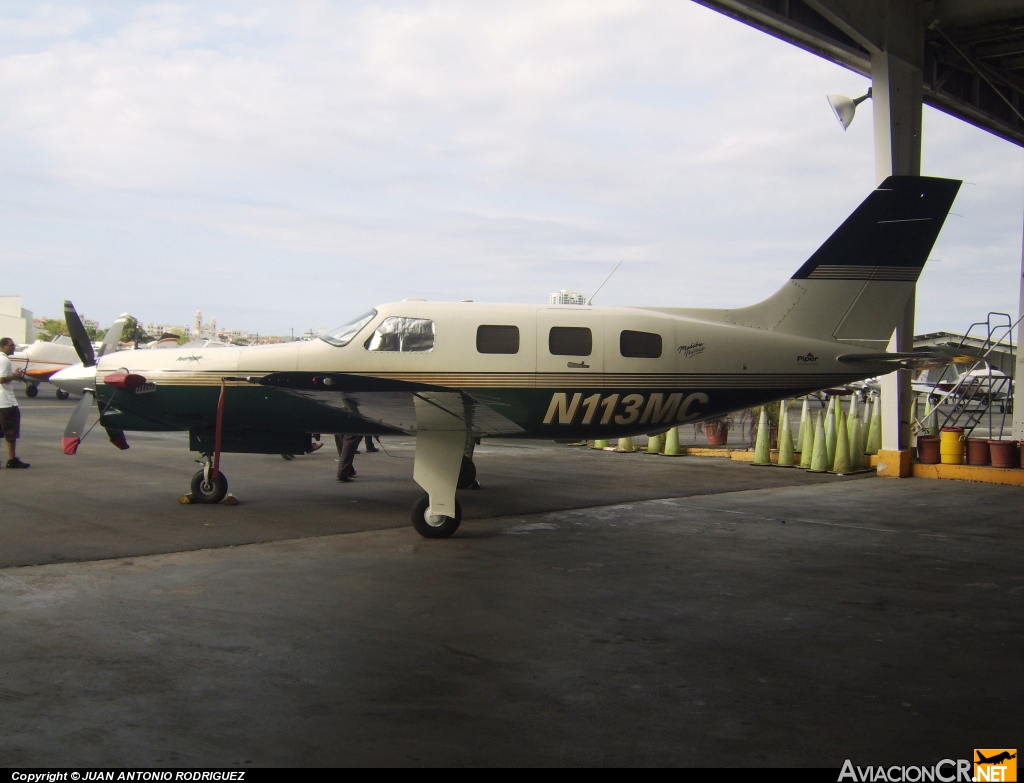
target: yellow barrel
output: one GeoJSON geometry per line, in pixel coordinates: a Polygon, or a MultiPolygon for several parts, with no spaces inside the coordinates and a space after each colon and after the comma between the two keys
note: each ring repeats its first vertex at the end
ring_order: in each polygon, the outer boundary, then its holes
{"type": "Polygon", "coordinates": [[[964,464],[965,443],[963,438],[964,434],[963,428],[955,427],[947,427],[942,429],[940,436],[940,458],[942,464],[964,464]]]}

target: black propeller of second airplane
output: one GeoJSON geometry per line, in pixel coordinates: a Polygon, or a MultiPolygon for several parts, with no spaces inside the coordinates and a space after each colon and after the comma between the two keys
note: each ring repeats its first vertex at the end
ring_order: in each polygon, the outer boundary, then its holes
{"type": "MultiPolygon", "coordinates": [[[[74,455],[88,431],[86,427],[95,392],[87,389],[71,416],[62,439],[62,446],[65,454],[74,455]]],[[[75,350],[85,367],[93,367],[97,364],[93,344],[71,300],[65,300],[64,305],[65,322],[75,350]]],[[[123,450],[129,448],[123,431],[105,428],[109,439],[116,447],[123,450]]]]}

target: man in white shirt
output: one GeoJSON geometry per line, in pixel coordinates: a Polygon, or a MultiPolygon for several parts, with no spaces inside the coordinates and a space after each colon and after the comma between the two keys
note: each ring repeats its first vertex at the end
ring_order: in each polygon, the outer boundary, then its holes
{"type": "Polygon", "coordinates": [[[8,337],[2,337],[0,341],[0,432],[7,443],[8,457],[6,468],[17,469],[29,468],[29,465],[19,460],[16,455],[16,442],[20,434],[20,410],[13,389],[13,382],[24,377],[24,370],[14,369],[9,357],[16,349],[14,341],[8,337]]]}

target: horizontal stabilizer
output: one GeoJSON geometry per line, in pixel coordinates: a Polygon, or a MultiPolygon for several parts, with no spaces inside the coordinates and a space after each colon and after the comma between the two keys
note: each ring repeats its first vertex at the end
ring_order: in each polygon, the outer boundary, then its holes
{"type": "Polygon", "coordinates": [[[893,369],[930,369],[952,364],[967,364],[985,360],[984,355],[949,347],[935,347],[911,352],[887,353],[879,352],[839,355],[838,361],[849,364],[876,364],[885,365],[893,369]]]}

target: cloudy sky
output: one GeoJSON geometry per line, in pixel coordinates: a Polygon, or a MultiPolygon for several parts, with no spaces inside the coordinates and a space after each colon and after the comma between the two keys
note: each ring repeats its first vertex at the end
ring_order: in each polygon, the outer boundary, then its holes
{"type": "MultiPolygon", "coordinates": [[[[371,305],[406,297],[545,302],[550,291],[568,287],[590,294],[620,259],[626,261],[596,301],[606,304],[741,306],[771,295],[874,187],[870,103],[844,134],[825,101],[825,93],[862,94],[867,80],[685,0],[634,1],[207,3],[4,4],[0,19],[0,294],[18,294],[36,315],[57,316],[65,297],[102,323],[126,309],[146,321],[186,323],[198,307],[220,325],[278,334],[337,324],[371,305]]],[[[990,310],[1016,313],[1024,194],[1024,151],[926,107],[924,121],[924,173],[967,180],[920,283],[917,331],[961,330],[990,310]]]]}

